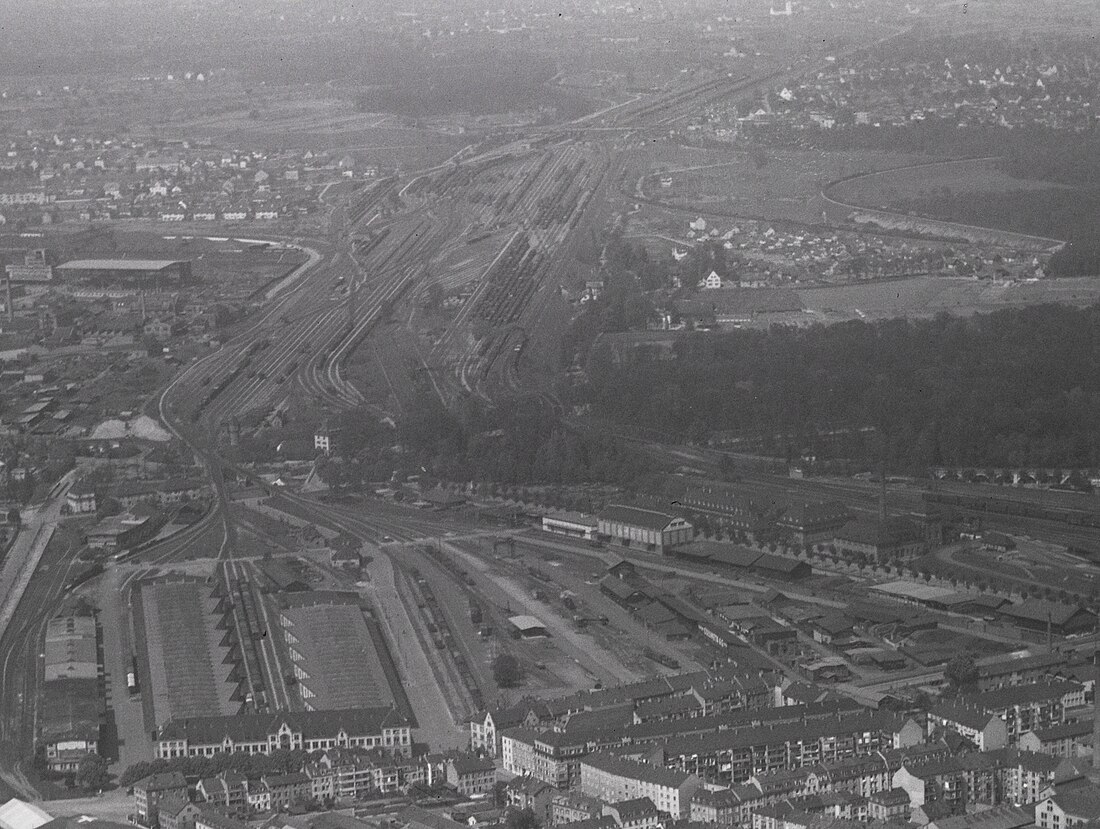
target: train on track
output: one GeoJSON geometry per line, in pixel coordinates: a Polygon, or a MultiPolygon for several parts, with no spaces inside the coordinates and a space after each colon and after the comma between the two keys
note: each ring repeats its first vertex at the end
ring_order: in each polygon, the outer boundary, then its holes
{"type": "Polygon", "coordinates": [[[1040,499],[1033,500],[982,492],[967,493],[935,489],[922,492],[922,499],[925,504],[946,508],[956,512],[994,514],[1058,522],[1071,526],[1100,529],[1100,500],[1093,508],[1087,501],[1078,507],[1058,504],[1040,499]]]}

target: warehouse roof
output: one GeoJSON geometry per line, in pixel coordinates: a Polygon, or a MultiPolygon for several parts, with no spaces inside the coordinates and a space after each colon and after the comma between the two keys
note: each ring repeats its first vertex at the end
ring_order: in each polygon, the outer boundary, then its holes
{"type": "Polygon", "coordinates": [[[901,580],[897,580],[883,584],[875,585],[870,588],[875,591],[899,598],[908,599],[921,602],[938,601],[952,597],[956,595],[956,590],[901,580]]]}
{"type": "Polygon", "coordinates": [[[284,724],[307,739],[335,734],[342,729],[350,736],[378,735],[385,729],[409,727],[410,723],[391,707],[378,707],[333,711],[282,712],[233,716],[195,717],[170,722],[161,729],[159,738],[163,740],[176,740],[185,739],[198,744],[222,743],[226,738],[236,741],[263,739],[276,732],[284,724]]]}
{"type": "Polygon", "coordinates": [[[60,679],[43,683],[39,721],[39,726],[43,739],[49,741],[68,739],[98,739],[100,731],[100,721],[103,705],[98,679],[94,678],[60,679]]]}
{"type": "Polygon", "coordinates": [[[658,531],[662,530],[677,518],[673,515],[645,508],[624,505],[612,504],[604,508],[599,515],[600,520],[616,522],[658,531]]]}
{"type": "Polygon", "coordinates": [[[588,527],[595,527],[597,524],[595,517],[586,513],[575,511],[552,511],[543,516],[544,520],[548,520],[553,521],[588,527]]]}
{"type": "Polygon", "coordinates": [[[0,829],[36,829],[54,819],[39,807],[27,802],[13,798],[0,806],[0,829]]]}
{"type": "Polygon", "coordinates": [[[300,681],[313,695],[309,702],[315,709],[332,710],[393,704],[394,700],[378,651],[359,606],[345,603],[332,603],[283,609],[280,614],[285,622],[284,628],[292,654],[298,656],[294,663],[307,674],[300,681]]]}
{"type": "Polygon", "coordinates": [[[1004,615],[1012,618],[1046,624],[1048,620],[1054,625],[1063,625],[1079,613],[1088,613],[1089,611],[1074,605],[1035,599],[1029,599],[1020,603],[1003,607],[1000,612],[1004,615]]]}
{"type": "Polygon", "coordinates": [[[539,631],[546,632],[546,627],[540,620],[533,616],[529,615],[519,615],[510,617],[508,621],[522,633],[535,633],[539,631]]]}
{"type": "Polygon", "coordinates": [[[182,264],[184,260],[123,259],[81,259],[69,261],[58,266],[58,270],[100,270],[123,271],[160,271],[172,266],[182,264]]]}

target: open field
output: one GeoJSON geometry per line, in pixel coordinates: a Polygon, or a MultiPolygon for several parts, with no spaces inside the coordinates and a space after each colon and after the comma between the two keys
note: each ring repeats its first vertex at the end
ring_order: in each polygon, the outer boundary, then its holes
{"type": "Polygon", "coordinates": [[[698,149],[668,145],[653,155],[643,189],[647,197],[679,206],[733,215],[788,219],[813,224],[821,220],[821,209],[817,202],[818,193],[828,182],[858,173],[913,163],[917,159],[901,153],[798,151],[776,150],[698,149]],[[671,179],[671,186],[661,186],[661,178],[671,179]]]}
{"type": "Polygon", "coordinates": [[[987,158],[947,164],[922,165],[872,173],[836,183],[829,188],[829,195],[837,200],[863,206],[889,208],[896,207],[900,201],[938,196],[946,192],[1008,193],[1032,190],[1071,189],[1061,185],[1032,180],[1017,179],[998,168],[999,159],[987,158]]]}
{"type": "Polygon", "coordinates": [[[1060,279],[1021,283],[994,283],[961,278],[916,277],[909,279],[797,290],[804,308],[822,322],[856,317],[881,318],[904,316],[929,316],[941,312],[964,314],[995,310],[999,308],[1053,302],[1080,305],[1087,305],[1100,300],[1100,280],[1088,278],[1060,279]]]}

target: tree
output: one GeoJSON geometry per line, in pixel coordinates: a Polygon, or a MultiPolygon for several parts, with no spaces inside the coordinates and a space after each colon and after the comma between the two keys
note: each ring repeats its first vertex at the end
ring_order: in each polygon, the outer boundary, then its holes
{"type": "Polygon", "coordinates": [[[964,653],[955,657],[946,664],[944,671],[945,677],[955,690],[967,689],[977,683],[978,675],[978,670],[972,654],[964,653]]]}
{"type": "Polygon", "coordinates": [[[530,807],[520,810],[512,809],[507,815],[505,823],[506,829],[538,829],[540,825],[537,817],[530,807]]]}
{"type": "Polygon", "coordinates": [[[516,657],[508,653],[501,653],[493,662],[492,667],[494,679],[498,686],[505,688],[516,687],[522,679],[522,669],[516,657]]]}
{"type": "Polygon", "coordinates": [[[89,754],[81,760],[77,770],[76,781],[81,788],[90,791],[100,791],[108,785],[110,778],[106,760],[97,754],[89,754]]]}

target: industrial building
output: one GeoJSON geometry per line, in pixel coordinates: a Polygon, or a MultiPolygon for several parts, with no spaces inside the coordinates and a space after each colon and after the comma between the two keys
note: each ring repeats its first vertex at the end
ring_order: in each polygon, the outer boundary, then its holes
{"type": "Polygon", "coordinates": [[[837,531],[833,540],[838,553],[854,556],[865,556],[868,560],[878,563],[893,560],[908,560],[928,552],[928,541],[925,530],[919,523],[904,517],[896,516],[884,520],[870,521],[853,521],[837,531]]]}
{"type": "Polygon", "coordinates": [[[578,512],[568,511],[550,513],[542,517],[542,529],[548,532],[586,540],[591,540],[595,538],[597,530],[597,521],[593,516],[578,512]]]}
{"type": "Polygon", "coordinates": [[[549,633],[546,627],[540,620],[533,616],[529,615],[517,615],[509,618],[510,623],[513,627],[518,638],[532,638],[549,637],[549,633]]]}
{"type": "Polygon", "coordinates": [[[279,621],[290,656],[300,695],[307,710],[333,710],[394,705],[395,701],[376,642],[368,626],[356,594],[300,593],[286,599],[279,613],[279,621]]]}
{"type": "Polygon", "coordinates": [[[233,656],[224,621],[227,611],[213,584],[202,578],[170,576],[138,582],[131,599],[140,669],[146,720],[152,728],[159,728],[171,721],[183,718],[208,716],[213,712],[229,716],[239,713],[243,707],[242,674],[233,656]]]}
{"type": "Polygon", "coordinates": [[[280,749],[316,751],[332,748],[382,748],[401,755],[411,752],[411,723],[390,706],[336,711],[286,712],[232,716],[194,716],[171,721],[159,729],[155,741],[155,758],[210,756],[221,752],[230,753],[267,754],[280,749]]]}
{"type": "Polygon", "coordinates": [[[597,530],[600,536],[609,538],[613,543],[662,553],[677,545],[689,543],[694,538],[694,528],[689,522],[680,517],[648,508],[614,504],[604,508],[597,518],[597,530]]]}
{"type": "Polygon", "coordinates": [[[63,263],[56,268],[60,276],[67,276],[83,281],[99,281],[104,282],[135,281],[149,282],[156,286],[166,284],[170,280],[176,283],[190,280],[192,276],[192,263],[188,260],[119,259],[80,259],[63,263]]]}
{"type": "Polygon", "coordinates": [[[54,772],[75,772],[86,755],[98,753],[105,710],[97,643],[97,625],[95,617],[86,613],[68,613],[48,620],[44,642],[43,677],[39,715],[38,742],[44,751],[48,767],[54,772]]]}
{"type": "Polygon", "coordinates": [[[799,545],[812,545],[830,541],[834,538],[836,531],[841,529],[850,519],[850,513],[844,505],[836,502],[805,502],[790,506],[776,521],[777,526],[788,533],[791,541],[799,545]]]}

